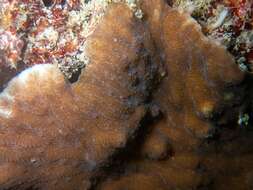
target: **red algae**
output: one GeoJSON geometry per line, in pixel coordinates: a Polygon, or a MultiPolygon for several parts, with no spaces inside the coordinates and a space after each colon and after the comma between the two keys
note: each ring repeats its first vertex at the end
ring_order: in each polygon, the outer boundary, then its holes
{"type": "Polygon", "coordinates": [[[253,2],[250,0],[211,0],[203,1],[199,0],[195,1],[187,0],[173,0],[173,7],[180,7],[184,9],[184,10],[191,9],[193,17],[202,25],[204,33],[211,38],[218,41],[224,45],[234,56],[238,65],[239,65],[242,70],[247,71],[251,71],[252,56],[253,46],[252,38],[253,18],[253,2]]]}
{"type": "MultiPolygon", "coordinates": [[[[3,0],[0,3],[0,13],[1,17],[0,26],[0,50],[3,51],[1,58],[1,65],[10,68],[11,73],[18,73],[21,64],[26,66],[21,68],[27,68],[33,65],[40,64],[56,64],[64,74],[66,78],[71,80],[80,70],[86,66],[89,62],[83,50],[87,38],[94,30],[99,20],[103,17],[104,13],[111,1],[100,1],[58,0],[3,0]]],[[[136,16],[141,17],[142,15],[140,10],[136,8],[135,1],[132,1],[129,5],[133,11],[136,11],[136,16]]]]}
{"type": "Polygon", "coordinates": [[[85,3],[81,3],[79,0],[65,1],[60,0],[56,1],[26,0],[14,1],[1,1],[0,4],[1,7],[0,48],[3,53],[1,60],[1,64],[14,69],[18,68],[18,64],[24,64],[28,67],[37,64],[57,64],[68,79],[79,70],[89,63],[83,51],[83,47],[87,37],[92,33],[99,19],[97,18],[104,11],[104,7],[99,7],[98,3],[95,3],[87,8],[85,3]]]}

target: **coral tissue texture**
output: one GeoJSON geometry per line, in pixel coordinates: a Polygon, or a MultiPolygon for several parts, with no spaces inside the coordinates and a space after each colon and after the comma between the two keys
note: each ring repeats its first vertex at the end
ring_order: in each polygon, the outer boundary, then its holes
{"type": "MultiPolygon", "coordinates": [[[[120,178],[110,179],[99,187],[106,190],[119,190],[124,188],[133,190],[144,189],[165,189],[169,190],[181,189],[185,190],[194,189],[224,189],[229,185],[230,189],[235,189],[239,190],[241,188],[250,189],[250,185],[240,185],[246,182],[244,177],[243,170],[236,169],[238,177],[236,182],[233,177],[229,178],[220,177],[226,173],[232,176],[235,168],[242,168],[242,166],[238,167],[239,158],[235,161],[227,156],[223,157],[215,151],[216,146],[208,145],[209,140],[215,137],[222,126],[227,124],[238,115],[238,109],[237,105],[241,101],[238,97],[242,97],[241,90],[236,86],[242,82],[244,75],[237,67],[233,58],[223,46],[205,37],[202,33],[199,24],[191,18],[188,14],[174,8],[170,8],[164,0],[145,0],[140,3],[145,16],[144,19],[150,31],[156,47],[157,47],[157,54],[161,56],[167,72],[167,74],[154,94],[154,102],[159,105],[161,113],[161,119],[151,125],[151,132],[144,138],[144,142],[140,149],[141,154],[134,155],[133,159],[127,160],[125,174],[120,178]],[[215,178],[218,172],[223,172],[219,177],[215,178]],[[238,182],[237,187],[229,184],[238,182]],[[207,171],[215,171],[211,176],[207,171]],[[223,161],[223,165],[215,164],[223,161]],[[215,159],[218,154],[220,159],[215,159]],[[218,185],[212,185],[217,182],[218,178],[218,185]],[[203,160],[207,160],[203,165],[203,160]],[[226,162],[231,164],[225,165],[226,162]]],[[[229,152],[237,146],[231,145],[229,152]]],[[[248,174],[247,180],[253,175],[248,174]]]]}
{"type": "Polygon", "coordinates": [[[103,167],[109,164],[109,160],[117,150],[125,146],[128,139],[136,130],[145,114],[146,110],[144,103],[149,95],[151,80],[156,70],[156,66],[151,64],[153,58],[149,57],[152,48],[149,43],[150,39],[142,24],[134,17],[132,12],[125,5],[115,5],[108,13],[92,35],[87,39],[85,50],[91,61],[76,83],[72,85],[64,79],[63,75],[56,66],[51,64],[37,65],[25,70],[12,79],[0,95],[0,189],[24,189],[31,188],[35,189],[56,190],[89,189],[93,184],[93,179],[100,175],[103,167]]]}
{"type": "Polygon", "coordinates": [[[106,190],[202,190],[206,189],[215,190],[251,190],[253,185],[252,162],[253,152],[251,148],[252,137],[249,132],[244,137],[242,130],[235,126],[235,122],[242,108],[245,91],[243,82],[245,75],[238,68],[233,57],[221,43],[205,36],[200,25],[187,13],[180,8],[173,8],[168,5],[169,1],[163,0],[140,0],[138,1],[126,1],[128,5],[117,3],[112,5],[94,31],[81,43],[82,51],[90,61],[75,83],[70,84],[55,64],[39,64],[23,71],[9,82],[0,95],[0,189],[25,189],[29,188],[51,190],[95,189],[106,190]],[[130,9],[133,3],[135,11],[130,9]]]}

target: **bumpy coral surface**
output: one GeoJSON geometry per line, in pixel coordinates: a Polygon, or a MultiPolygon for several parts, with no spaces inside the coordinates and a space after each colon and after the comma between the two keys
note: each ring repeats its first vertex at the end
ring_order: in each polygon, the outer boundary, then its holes
{"type": "Polygon", "coordinates": [[[90,59],[90,63],[80,77],[77,83],[72,86],[54,64],[40,64],[27,69],[11,80],[0,96],[0,189],[24,189],[29,188],[54,190],[73,189],[89,189],[92,185],[92,179],[101,174],[100,168],[109,163],[109,159],[117,150],[125,145],[128,139],[136,130],[145,114],[146,110],[144,103],[149,95],[151,80],[156,70],[156,66],[152,64],[151,52],[152,48],[149,43],[149,34],[136,19],[131,11],[123,5],[118,5],[110,11],[91,37],[87,39],[85,50],[90,59]]]}
{"type": "MultiPolygon", "coordinates": [[[[244,136],[243,130],[234,127],[234,122],[238,119],[245,91],[241,83],[244,79],[244,73],[240,71],[233,57],[222,44],[205,36],[200,25],[184,9],[167,6],[170,1],[160,0],[121,0],[129,5],[113,5],[105,17],[85,40],[79,44],[84,55],[89,61],[76,83],[70,85],[55,64],[40,64],[27,69],[12,80],[0,95],[0,189],[25,189],[30,187],[40,189],[73,189],[130,190],[207,189],[222,190],[228,188],[238,190],[252,188],[252,165],[251,132],[244,136]],[[157,81],[162,78],[161,84],[157,85],[157,81]]],[[[40,44],[46,40],[55,41],[53,37],[66,32],[61,33],[46,22],[42,22],[43,30],[48,30],[45,35],[35,27],[28,34],[42,37],[39,41],[39,47],[46,47],[45,52],[56,47],[50,43],[40,44]]],[[[63,1],[43,1],[46,6],[54,6],[50,11],[65,5],[63,1]]],[[[65,14],[69,14],[79,8],[78,1],[65,1],[75,2],[65,14]]],[[[23,59],[28,58],[27,48],[23,59]]],[[[54,56],[48,56],[49,63],[54,56]]],[[[9,23],[7,17],[3,23],[9,23]]],[[[35,57],[41,54],[34,52],[35,57]]],[[[57,26],[63,22],[56,22],[57,26]]],[[[4,48],[3,55],[7,52],[4,48]]],[[[69,55],[65,51],[64,56],[69,55]]]]}
{"type": "MultiPolygon", "coordinates": [[[[214,164],[217,162],[236,162],[227,157],[218,161],[215,157],[218,155],[216,151],[211,152],[208,143],[203,149],[204,144],[217,135],[217,130],[231,119],[237,116],[233,114],[238,112],[236,104],[240,103],[239,96],[240,90],[234,86],[239,84],[243,79],[243,75],[237,67],[233,58],[226,50],[223,46],[207,38],[202,34],[200,26],[188,14],[176,9],[169,8],[164,0],[154,0],[150,1],[142,1],[142,6],[147,24],[154,40],[159,53],[163,59],[167,72],[167,74],[154,96],[155,103],[159,105],[161,109],[161,119],[154,123],[151,127],[151,131],[146,137],[142,146],[139,147],[141,154],[134,155],[133,159],[127,160],[125,173],[122,178],[111,179],[100,186],[100,189],[113,189],[118,190],[127,187],[132,190],[136,190],[143,186],[146,189],[153,189],[153,185],[160,189],[181,189],[185,190],[192,189],[210,188],[213,178],[217,171],[231,173],[233,166],[231,168],[214,164]],[[139,183],[136,182],[137,175],[148,180],[139,180],[139,183]],[[215,173],[210,176],[206,170],[215,173]],[[220,170],[212,169],[216,167],[220,170]]],[[[238,176],[244,176],[243,170],[239,170],[238,164],[234,166],[238,172],[238,176]]],[[[222,189],[222,185],[218,182],[216,189],[222,189]]],[[[225,183],[224,178],[218,178],[223,183],[225,183]]],[[[238,184],[234,189],[241,189],[237,187],[243,187],[238,184]]]]}

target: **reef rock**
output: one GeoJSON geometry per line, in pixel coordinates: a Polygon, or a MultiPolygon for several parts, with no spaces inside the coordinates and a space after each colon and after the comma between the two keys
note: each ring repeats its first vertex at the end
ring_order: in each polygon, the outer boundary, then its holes
{"type": "Polygon", "coordinates": [[[93,185],[93,180],[102,173],[102,167],[110,164],[110,159],[119,149],[124,147],[129,138],[135,133],[146,112],[145,102],[152,87],[152,81],[157,71],[157,65],[153,65],[154,57],[149,34],[140,22],[134,17],[132,12],[124,5],[115,5],[107,14],[93,34],[86,40],[85,50],[89,59],[89,64],[80,76],[77,82],[72,85],[67,81],[55,65],[47,64],[37,65],[25,70],[11,80],[0,95],[0,189],[25,189],[29,188],[53,190],[88,189],[93,185]]]}

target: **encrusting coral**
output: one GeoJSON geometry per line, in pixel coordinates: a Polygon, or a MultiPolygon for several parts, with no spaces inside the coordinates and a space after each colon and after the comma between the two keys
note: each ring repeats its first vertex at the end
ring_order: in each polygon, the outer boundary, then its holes
{"type": "Polygon", "coordinates": [[[253,152],[249,147],[251,137],[241,137],[239,132],[229,125],[237,120],[245,91],[241,83],[244,79],[244,73],[240,71],[233,57],[222,44],[208,38],[202,33],[201,26],[188,14],[181,9],[169,7],[167,0],[145,0],[133,1],[128,0],[129,5],[132,1],[139,8],[132,12],[127,5],[120,4],[112,5],[108,12],[82,46],[85,54],[89,59],[89,63],[83,71],[76,83],[70,84],[54,64],[37,65],[27,69],[11,80],[0,96],[0,189],[14,188],[19,189],[33,188],[54,190],[61,189],[88,189],[115,190],[129,189],[129,190],[208,189],[224,190],[229,185],[230,189],[240,190],[238,188],[250,189],[253,174],[251,169],[253,152]],[[239,137],[236,141],[230,142],[235,136],[239,137]],[[242,187],[237,181],[242,179],[242,187]],[[121,164],[119,168],[114,168],[117,164],[121,164]],[[162,81],[157,86],[157,79],[162,81]],[[244,170],[246,164],[251,165],[244,170]]]}
{"type": "Polygon", "coordinates": [[[76,83],[72,85],[67,81],[55,65],[47,64],[37,65],[25,70],[12,79],[0,95],[0,189],[24,189],[29,188],[53,190],[59,189],[88,189],[92,184],[92,179],[101,174],[100,168],[110,163],[110,158],[120,148],[124,147],[129,137],[133,136],[146,112],[145,102],[152,87],[152,81],[157,71],[157,65],[153,65],[154,59],[149,33],[126,6],[121,4],[113,6],[93,33],[86,41],[85,50],[90,60],[89,64],[76,83]]]}
{"type": "MultiPolygon", "coordinates": [[[[135,177],[141,175],[152,179],[146,189],[154,189],[153,185],[167,189],[189,189],[208,188],[214,179],[207,173],[218,168],[220,169],[215,171],[231,172],[232,170],[224,166],[219,168],[219,164],[215,164],[217,152],[207,152],[213,146],[202,148],[204,144],[217,135],[217,130],[238,116],[240,100],[243,97],[241,89],[235,86],[240,84],[244,78],[244,74],[237,67],[233,58],[223,46],[214,41],[205,37],[198,23],[191,18],[189,14],[175,8],[170,8],[164,0],[145,0],[141,2],[141,6],[144,13],[144,22],[146,22],[151,34],[157,48],[157,52],[163,59],[167,72],[166,76],[162,81],[160,86],[153,96],[154,102],[160,107],[161,119],[151,125],[151,132],[144,139],[143,145],[140,147],[141,153],[134,156],[133,159],[127,159],[125,172],[121,178],[110,179],[99,187],[101,189],[110,190],[114,189],[117,190],[125,188],[133,190],[141,189],[142,183],[144,187],[148,183],[144,180],[137,183],[135,177]]],[[[242,170],[238,169],[239,175],[244,175],[242,170]]],[[[226,156],[223,161],[230,161],[226,156]]],[[[216,189],[222,188],[220,184],[216,189]]]]}

